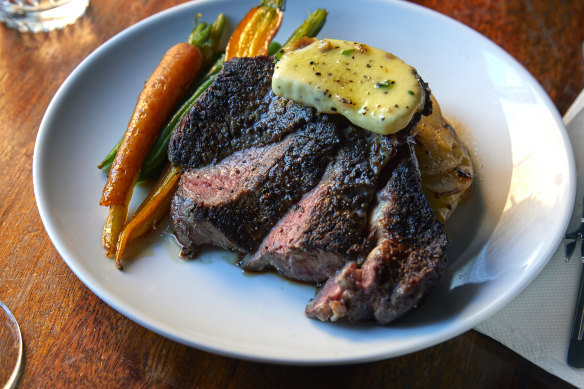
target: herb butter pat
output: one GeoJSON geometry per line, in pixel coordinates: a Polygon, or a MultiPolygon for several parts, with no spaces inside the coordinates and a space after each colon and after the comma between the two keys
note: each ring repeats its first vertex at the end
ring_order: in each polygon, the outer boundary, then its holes
{"type": "Polygon", "coordinates": [[[357,126],[373,132],[385,135],[396,133],[408,125],[414,114],[422,110],[425,102],[425,93],[415,69],[392,54],[360,43],[331,39],[317,40],[305,47],[285,53],[276,65],[271,87],[276,94],[315,108],[320,112],[341,114],[357,126]]]}

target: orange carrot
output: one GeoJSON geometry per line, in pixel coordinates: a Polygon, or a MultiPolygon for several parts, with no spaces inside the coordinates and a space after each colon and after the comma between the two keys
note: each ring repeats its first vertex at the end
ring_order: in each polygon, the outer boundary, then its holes
{"type": "Polygon", "coordinates": [[[131,219],[126,225],[120,234],[117,244],[115,256],[116,267],[121,270],[122,266],[121,259],[127,245],[138,237],[146,233],[160,222],[164,218],[168,211],[172,197],[177,187],[183,170],[168,164],[152,190],[131,219]]]}
{"type": "Polygon", "coordinates": [[[175,108],[189,86],[194,80],[202,65],[203,57],[200,50],[196,47],[188,43],[179,43],[169,49],[146,83],[139,97],[121,144],[115,158],[102,194],[100,205],[110,207],[108,218],[105,225],[102,240],[107,256],[114,256],[119,233],[125,221],[129,203],[133,190],[138,178],[143,161],[164,125],[167,118],[175,108]]]}
{"type": "Polygon", "coordinates": [[[247,57],[263,55],[268,55],[268,49],[270,43],[278,31],[282,21],[283,13],[281,9],[284,2],[283,0],[263,0],[258,7],[252,8],[238,25],[230,38],[226,50],[226,60],[236,57],[247,57]]]}
{"type": "Polygon", "coordinates": [[[102,244],[106,251],[107,257],[112,257],[115,253],[118,237],[124,227],[127,216],[129,204],[129,199],[126,203],[119,205],[110,205],[108,215],[104,228],[102,236],[102,244]]]}
{"type": "Polygon", "coordinates": [[[188,43],[184,42],[175,45],[168,50],[155,70],[146,83],[139,97],[121,144],[110,171],[107,182],[104,188],[100,204],[106,206],[123,204],[128,193],[132,191],[134,178],[138,174],[144,159],[157,137],[167,118],[173,111],[188,87],[194,80],[201,67],[203,58],[199,49],[188,43]]]}

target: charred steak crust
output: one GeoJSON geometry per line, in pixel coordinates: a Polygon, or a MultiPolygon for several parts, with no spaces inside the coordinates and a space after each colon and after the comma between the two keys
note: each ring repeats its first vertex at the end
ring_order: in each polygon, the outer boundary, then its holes
{"type": "Polygon", "coordinates": [[[303,239],[300,247],[304,250],[317,249],[346,255],[350,257],[350,250],[361,245],[367,221],[368,208],[373,198],[378,181],[378,170],[374,164],[379,157],[373,152],[370,140],[362,130],[351,127],[348,132],[343,138],[343,146],[335,162],[331,167],[330,172],[320,183],[326,188],[324,195],[316,205],[309,224],[307,230],[303,232],[303,239]]]}
{"type": "Polygon", "coordinates": [[[173,164],[185,168],[195,168],[216,163],[235,152],[252,147],[258,147],[281,140],[287,135],[313,119],[317,114],[313,108],[302,106],[289,99],[276,96],[271,89],[271,82],[274,66],[273,59],[269,57],[255,57],[251,58],[234,58],[226,62],[222,70],[211,85],[203,94],[174,131],[170,138],[168,151],[169,159],[173,164]]]}
{"type": "Polygon", "coordinates": [[[256,253],[244,257],[239,265],[245,270],[259,271],[268,268],[274,268],[282,275],[289,278],[316,283],[325,281],[344,265],[348,260],[353,259],[362,254],[363,241],[368,220],[367,215],[378,184],[380,172],[385,161],[391,158],[395,148],[389,138],[368,133],[352,126],[340,131],[342,145],[333,163],[329,165],[324,176],[317,186],[303,197],[276,225],[264,241],[256,253]]]}
{"type": "Polygon", "coordinates": [[[334,156],[339,142],[334,125],[326,120],[323,114],[280,142],[258,149],[242,150],[216,165],[187,171],[181,179],[181,183],[171,205],[171,214],[179,242],[184,246],[183,255],[195,254],[197,245],[210,244],[247,253],[255,251],[268,232],[288,210],[295,203],[318,183],[326,167],[334,156]]]}
{"type": "Polygon", "coordinates": [[[381,324],[386,324],[398,318],[416,306],[429,289],[437,283],[445,267],[447,258],[446,254],[450,243],[443,231],[441,224],[437,222],[420,186],[419,170],[410,146],[408,152],[404,154],[392,173],[387,185],[378,193],[378,204],[372,215],[372,228],[376,236],[376,245],[361,265],[355,262],[350,262],[336,275],[330,278],[316,296],[306,307],[306,314],[310,317],[333,321],[344,318],[354,321],[375,321],[381,324]]]}
{"type": "Polygon", "coordinates": [[[430,90],[420,78],[427,97],[423,111],[415,114],[408,126],[394,136],[375,136],[359,130],[340,130],[348,126],[343,119],[319,114],[313,109],[274,95],[270,86],[274,65],[271,57],[231,59],[170,137],[168,153],[171,162],[186,169],[171,205],[171,214],[177,238],[183,246],[183,256],[194,256],[201,244],[209,244],[249,254],[241,264],[245,269],[256,270],[273,267],[287,277],[313,282],[327,281],[306,308],[307,316],[324,320],[376,321],[381,324],[389,323],[417,305],[429,289],[436,283],[444,269],[449,242],[421,190],[419,169],[407,137],[422,115],[431,113],[430,90]]]}

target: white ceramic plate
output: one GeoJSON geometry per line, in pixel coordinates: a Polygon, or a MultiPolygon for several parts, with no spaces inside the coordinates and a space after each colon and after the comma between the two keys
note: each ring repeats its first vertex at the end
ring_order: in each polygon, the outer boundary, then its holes
{"type": "Polygon", "coordinates": [[[478,173],[474,196],[461,207],[446,227],[453,241],[449,266],[444,278],[419,309],[387,327],[323,323],[304,317],[304,306],[316,291],[311,287],[287,281],[272,274],[247,275],[234,266],[234,255],[218,250],[207,250],[199,261],[182,261],[176,245],[164,230],[136,249],[124,272],[117,271],[99,244],[107,209],[97,206],[105,179],[95,166],[124,131],[141,87],[167,48],[188,36],[196,13],[201,11],[205,20],[212,20],[223,11],[234,25],[258,0],[192,2],[155,15],[120,33],[90,55],[66,80],[53,99],[39,129],[33,164],[35,194],[42,220],[53,243],[70,268],[98,296],[121,313],[157,333],[191,346],[220,354],[254,360],[303,364],[323,364],[378,360],[406,354],[452,338],[493,314],[521,291],[544,266],[561,239],[573,205],[575,181],[572,153],[562,122],[551,101],[534,79],[509,55],[476,32],[438,13],[404,2],[336,0],[333,4],[317,0],[288,1],[283,25],[276,39],[282,43],[310,12],[318,7],[329,8],[329,19],[319,36],[360,41],[392,52],[414,66],[431,87],[447,116],[459,125],[473,153],[478,173]]]}

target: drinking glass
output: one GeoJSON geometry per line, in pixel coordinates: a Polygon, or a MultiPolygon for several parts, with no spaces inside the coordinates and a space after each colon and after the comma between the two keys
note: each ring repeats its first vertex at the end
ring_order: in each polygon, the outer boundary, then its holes
{"type": "Polygon", "coordinates": [[[62,28],[74,22],[85,13],[90,0],[0,0],[0,21],[4,22],[8,27],[17,29],[22,32],[30,32],[35,33],[43,31],[46,32],[56,29],[62,28]]]}
{"type": "Polygon", "coordinates": [[[23,352],[21,332],[18,324],[11,312],[1,300],[0,302],[0,388],[8,389],[14,387],[19,378],[23,352]]]}

